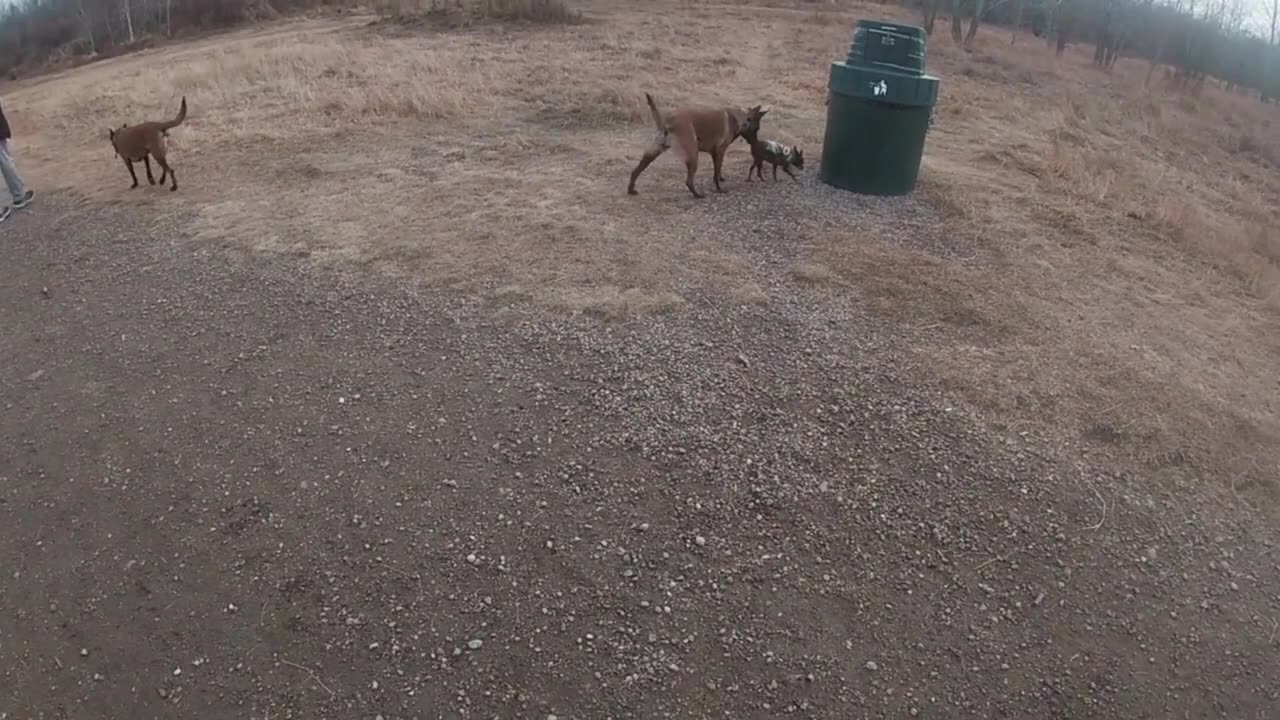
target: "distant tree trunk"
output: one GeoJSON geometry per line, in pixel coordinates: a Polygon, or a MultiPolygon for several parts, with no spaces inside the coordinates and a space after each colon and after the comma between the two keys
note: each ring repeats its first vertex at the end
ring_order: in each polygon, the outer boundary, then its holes
{"type": "Polygon", "coordinates": [[[128,42],[131,44],[135,42],[135,36],[131,12],[131,5],[130,0],[123,0],[123,13],[126,24],[127,34],[128,32],[128,42]]]}
{"type": "Polygon", "coordinates": [[[1122,34],[1117,36],[1109,52],[1109,56],[1106,60],[1105,67],[1109,70],[1113,68],[1126,44],[1127,35],[1122,34]]]}
{"type": "Polygon", "coordinates": [[[932,35],[934,30],[937,13],[938,13],[940,0],[923,0],[922,4],[923,26],[925,31],[928,35],[932,35]]]}
{"type": "Polygon", "coordinates": [[[958,45],[963,45],[963,32],[961,12],[961,0],[951,0],[952,21],[951,34],[954,42],[958,45]]]}
{"type": "Polygon", "coordinates": [[[165,0],[164,14],[165,16],[165,33],[166,37],[171,38],[172,36],[171,21],[171,12],[172,0],[165,0]]]}
{"type": "Polygon", "coordinates": [[[1055,3],[1045,10],[1046,22],[1045,34],[1046,46],[1050,48],[1054,46],[1058,22],[1057,17],[1057,5],[1060,3],[1055,3]]]}
{"type": "MultiPolygon", "coordinates": [[[[1016,42],[1017,35],[1022,26],[1025,3],[1025,0],[1017,0],[1016,14],[1011,35],[1010,45],[1013,46],[1016,42]]],[[[1280,0],[1276,0],[1279,4],[1280,0]]]]}
{"type": "Polygon", "coordinates": [[[1104,18],[1102,27],[1099,28],[1095,45],[1094,64],[1100,67],[1106,67],[1109,59],[1113,42],[1113,36],[1109,20],[1104,18]]]}
{"type": "Polygon", "coordinates": [[[1155,71],[1161,62],[1163,58],[1168,39],[1167,35],[1162,36],[1152,57],[1144,82],[1144,87],[1150,87],[1151,81],[1155,71]]]}
{"type": "Polygon", "coordinates": [[[1278,24],[1280,24],[1280,0],[1273,0],[1270,15],[1270,44],[1274,45],[1277,41],[1278,24]]]}
{"type": "Polygon", "coordinates": [[[984,9],[985,0],[974,0],[973,15],[964,42],[964,48],[969,48],[978,30],[984,9]]]}
{"type": "Polygon", "coordinates": [[[1063,56],[1076,22],[1075,9],[1066,7],[1065,2],[1059,2],[1056,7],[1056,13],[1057,17],[1056,24],[1057,29],[1055,41],[1055,55],[1063,56]]]}
{"type": "Polygon", "coordinates": [[[96,55],[96,43],[93,28],[92,20],[87,11],[83,0],[78,0],[78,7],[85,33],[89,42],[90,50],[90,54],[96,55]]]}

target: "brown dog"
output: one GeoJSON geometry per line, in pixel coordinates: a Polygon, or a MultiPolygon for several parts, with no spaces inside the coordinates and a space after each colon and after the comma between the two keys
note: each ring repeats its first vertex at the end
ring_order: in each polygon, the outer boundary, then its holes
{"type": "Polygon", "coordinates": [[[117,155],[123,159],[133,180],[130,190],[140,186],[133,165],[139,161],[144,162],[149,184],[156,184],[152,171],[149,158],[154,157],[162,169],[160,184],[165,182],[166,177],[171,179],[171,192],[178,189],[175,172],[167,161],[166,146],[165,139],[169,130],[179,125],[185,120],[188,108],[183,96],[178,114],[173,120],[147,122],[133,126],[126,125],[109,131],[109,138],[117,155]]]}
{"type": "Polygon", "coordinates": [[[725,151],[744,131],[758,131],[760,120],[767,111],[758,105],[750,109],[726,108],[717,109],[701,108],[683,108],[665,115],[659,111],[652,96],[646,92],[645,96],[657,128],[657,134],[631,174],[628,189],[629,194],[637,194],[635,183],[642,172],[660,155],[675,145],[683,157],[687,170],[686,185],[695,198],[705,197],[695,189],[693,181],[697,168],[699,151],[712,155],[714,170],[713,181],[717,192],[724,192],[720,186],[723,179],[721,170],[725,151]]]}

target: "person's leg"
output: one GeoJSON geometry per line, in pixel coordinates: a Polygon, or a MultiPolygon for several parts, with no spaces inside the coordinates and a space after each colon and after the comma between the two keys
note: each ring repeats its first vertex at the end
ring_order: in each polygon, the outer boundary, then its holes
{"type": "Polygon", "coordinates": [[[27,200],[25,186],[17,171],[10,153],[8,140],[0,140],[0,173],[3,177],[15,205],[25,204],[27,200]]]}

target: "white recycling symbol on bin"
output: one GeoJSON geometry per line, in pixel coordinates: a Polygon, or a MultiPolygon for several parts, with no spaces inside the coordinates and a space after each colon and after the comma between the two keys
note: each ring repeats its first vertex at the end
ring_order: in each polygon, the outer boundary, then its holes
{"type": "Polygon", "coordinates": [[[882,80],[880,81],[870,83],[874,96],[882,96],[887,94],[887,84],[882,80]]]}

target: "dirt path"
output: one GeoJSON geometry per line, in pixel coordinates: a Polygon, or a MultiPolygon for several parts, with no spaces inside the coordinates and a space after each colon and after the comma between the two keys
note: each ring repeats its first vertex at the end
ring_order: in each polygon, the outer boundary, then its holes
{"type": "Polygon", "coordinates": [[[798,287],[775,288],[767,305],[703,302],[694,290],[680,312],[614,323],[480,303],[379,278],[339,275],[280,258],[232,257],[185,242],[180,227],[152,228],[116,210],[76,208],[50,198],[0,227],[0,319],[0,568],[0,718],[193,718],[1116,717],[1275,718],[1280,711],[1280,596],[1273,531],[1219,506],[1203,507],[1118,470],[1096,467],[1019,438],[995,437],[899,361],[897,329],[849,303],[798,287]]]}

